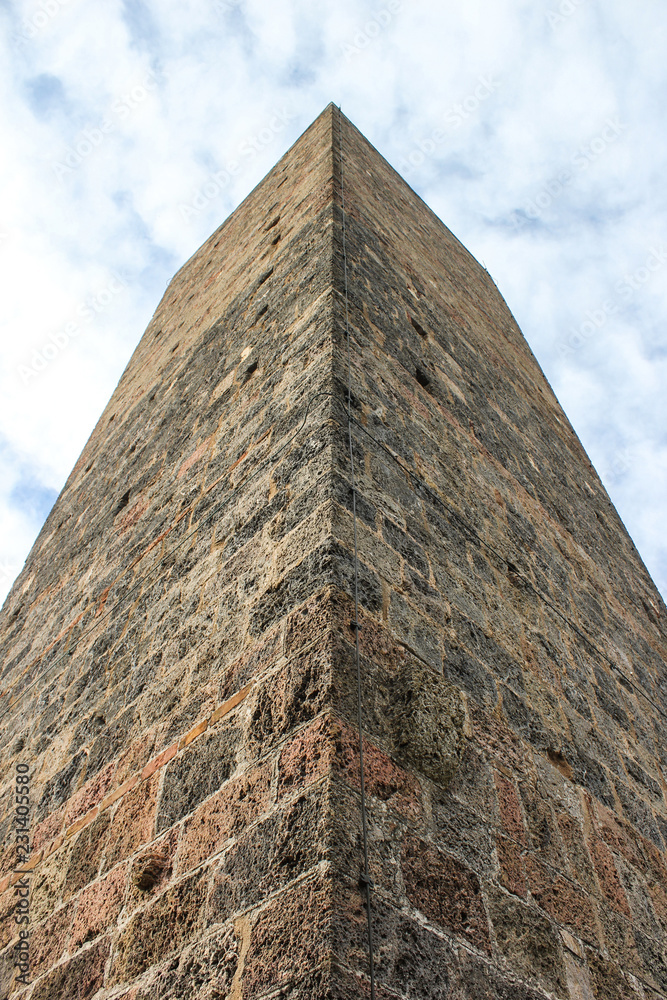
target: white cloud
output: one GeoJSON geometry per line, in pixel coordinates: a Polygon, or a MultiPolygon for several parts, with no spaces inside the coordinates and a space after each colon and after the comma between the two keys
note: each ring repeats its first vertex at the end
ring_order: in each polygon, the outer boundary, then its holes
{"type": "MultiPolygon", "coordinates": [[[[627,297],[622,284],[639,273],[652,249],[667,244],[663,111],[667,88],[658,5],[582,0],[553,24],[561,0],[469,0],[342,1],[333,8],[299,0],[213,0],[185,5],[175,0],[112,0],[102,5],[76,0],[20,0],[0,8],[0,126],[4,138],[0,166],[0,264],[5,282],[0,358],[0,440],[4,443],[0,497],[0,565],[18,570],[32,542],[49,497],[60,488],[172,275],[332,98],[397,168],[425,145],[429,153],[412,165],[407,179],[495,278],[598,469],[663,594],[667,593],[667,548],[661,528],[667,507],[667,451],[665,410],[667,267],[655,271],[627,297]],[[27,385],[18,372],[74,322],[78,330],[27,385]],[[278,111],[285,125],[262,142],[251,141],[268,130],[278,111]],[[207,192],[187,220],[179,206],[192,205],[207,184],[207,192]],[[577,349],[563,352],[574,332],[585,329],[577,349]],[[586,324],[603,310],[605,318],[593,331],[586,324]],[[479,80],[494,82],[482,100],[479,80]],[[240,167],[224,179],[231,161],[240,167]]],[[[0,571],[0,598],[8,587],[0,571]]]]}

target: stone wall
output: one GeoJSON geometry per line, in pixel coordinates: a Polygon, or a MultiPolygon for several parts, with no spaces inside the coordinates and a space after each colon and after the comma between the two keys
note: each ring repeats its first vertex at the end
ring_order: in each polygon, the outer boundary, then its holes
{"type": "Polygon", "coordinates": [[[347,120],[331,106],[172,281],[3,608],[0,622],[3,870],[0,874],[0,996],[156,1000],[165,998],[368,997],[368,949],[361,872],[360,778],[356,715],[352,493],[345,407],[347,379],[341,178],[345,196],[366,778],[378,999],[514,1000],[667,997],[666,610],[606,494],[492,280],[347,120]],[[33,782],[30,988],[14,979],[13,775],[17,761],[30,764],[33,782]]]}
{"type": "MultiPolygon", "coordinates": [[[[612,504],[495,286],[488,275],[350,125],[343,128],[347,250],[353,357],[361,564],[368,739],[383,747],[403,773],[373,788],[373,757],[369,762],[373,809],[371,856],[378,889],[378,934],[382,943],[419,934],[421,979],[399,976],[394,944],[381,953],[380,976],[400,996],[617,998],[667,996],[667,784],[667,612],[612,504]]],[[[333,532],[350,553],[352,534],[349,511],[337,510],[333,532]]],[[[344,383],[343,309],[338,295],[336,375],[344,383]]],[[[350,460],[340,446],[336,463],[343,477],[350,460]]],[[[337,288],[343,282],[338,237],[337,288]]]]}

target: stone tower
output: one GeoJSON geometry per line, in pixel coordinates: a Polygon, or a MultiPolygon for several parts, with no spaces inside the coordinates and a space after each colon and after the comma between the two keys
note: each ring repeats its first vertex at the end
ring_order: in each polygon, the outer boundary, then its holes
{"type": "Polygon", "coordinates": [[[353,126],[331,105],[172,281],[7,599],[1,618],[2,833],[0,995],[45,1000],[256,1000],[267,998],[450,1000],[634,1000],[667,996],[667,611],[607,495],[491,278],[353,126]],[[17,783],[30,808],[17,807],[17,783]]]}

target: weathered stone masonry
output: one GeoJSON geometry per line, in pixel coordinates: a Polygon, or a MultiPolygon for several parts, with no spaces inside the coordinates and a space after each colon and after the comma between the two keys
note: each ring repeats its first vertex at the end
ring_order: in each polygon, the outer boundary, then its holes
{"type": "Polygon", "coordinates": [[[473,1000],[607,1000],[667,997],[667,611],[588,459],[490,277],[346,119],[330,106],[173,280],[10,593],[0,620],[2,761],[0,995],[45,1000],[368,996],[368,948],[360,887],[361,835],[354,657],[352,507],[345,407],[347,382],[339,144],[342,138],[352,360],[352,425],[356,468],[364,734],[378,998],[473,1000]],[[16,762],[29,762],[34,784],[31,913],[32,985],[21,988],[14,980],[12,781],[16,762]]]}

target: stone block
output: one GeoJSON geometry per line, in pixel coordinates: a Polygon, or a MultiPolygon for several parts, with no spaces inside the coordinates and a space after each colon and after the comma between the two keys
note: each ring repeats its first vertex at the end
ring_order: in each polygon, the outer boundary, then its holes
{"type": "Polygon", "coordinates": [[[422,912],[426,917],[457,935],[463,937],[482,951],[490,952],[488,921],[478,877],[455,857],[442,853],[426,842],[406,837],[403,844],[401,862],[406,894],[411,904],[422,912]]]}
{"type": "Polygon", "coordinates": [[[559,830],[555,818],[550,798],[544,794],[544,789],[540,783],[528,779],[520,780],[519,787],[523,811],[526,821],[527,842],[540,857],[554,868],[560,871],[566,870],[559,830]]]}
{"type": "Polygon", "coordinates": [[[246,754],[251,760],[264,753],[299,725],[312,719],[331,703],[334,671],[332,648],[332,638],[330,634],[322,637],[315,647],[292,656],[252,691],[247,701],[247,723],[245,729],[246,754]]]}
{"type": "Polygon", "coordinates": [[[568,881],[537,861],[533,856],[528,855],[525,859],[525,868],[532,899],[560,924],[569,927],[583,940],[596,946],[600,945],[597,928],[596,915],[590,897],[579,890],[568,881]]]}
{"type": "Polygon", "coordinates": [[[67,880],[69,865],[72,855],[72,848],[66,844],[61,850],[52,855],[41,864],[31,879],[30,910],[31,921],[40,922],[56,909],[63,900],[69,898],[67,888],[67,880]]]}
{"type": "Polygon", "coordinates": [[[18,928],[13,919],[17,898],[14,889],[6,888],[4,892],[0,895],[0,951],[16,938],[18,933],[18,928]]]}
{"type": "Polygon", "coordinates": [[[127,865],[120,865],[104,878],[89,885],[78,895],[76,914],[72,929],[72,951],[114,927],[119,914],[122,908],[126,889],[127,875],[127,865]]]}
{"type": "Polygon", "coordinates": [[[504,833],[518,844],[527,846],[527,836],[524,824],[520,800],[515,784],[499,772],[495,772],[494,777],[501,824],[504,833]]]}
{"type": "Polygon", "coordinates": [[[66,804],[64,818],[64,824],[67,829],[94,807],[99,805],[112,784],[115,767],[115,761],[104,768],[93,778],[82,787],[66,804]]]}
{"type": "Polygon", "coordinates": [[[274,666],[282,656],[282,645],[283,641],[282,630],[277,627],[267,633],[260,643],[255,643],[239,657],[223,669],[219,686],[218,695],[220,705],[233,698],[242,690],[246,689],[250,683],[258,679],[274,666]]]}
{"type": "Polygon", "coordinates": [[[45,922],[30,929],[30,974],[32,979],[36,979],[55,965],[70,951],[75,951],[76,947],[70,945],[71,934],[75,912],[75,903],[71,901],[49,915],[45,922]]]}
{"type": "Polygon", "coordinates": [[[239,943],[232,928],[224,928],[184,949],[181,953],[164,963],[149,981],[129,994],[123,994],[119,1000],[218,1000],[222,997],[234,996],[232,992],[239,963],[239,943]]]}
{"type": "Polygon", "coordinates": [[[630,909],[618,873],[612,852],[602,840],[594,837],[587,842],[600,887],[604,895],[618,912],[629,918],[631,917],[630,909]]]}
{"type": "Polygon", "coordinates": [[[35,985],[31,994],[31,1000],[69,1000],[90,1000],[103,984],[105,967],[110,951],[110,938],[106,937],[94,944],[91,948],[81,951],[70,960],[55,967],[35,985]]]}
{"type": "Polygon", "coordinates": [[[253,688],[253,684],[251,683],[246,685],[230,697],[225,700],[222,704],[218,705],[212,713],[208,722],[209,726],[214,726],[225,716],[240,704],[242,703],[253,688]]]}
{"type": "Polygon", "coordinates": [[[394,726],[394,745],[397,758],[442,787],[447,787],[457,771],[466,748],[466,718],[465,705],[458,690],[445,682],[441,674],[410,658],[406,668],[401,671],[392,687],[392,711],[394,726]]]}
{"type": "Polygon", "coordinates": [[[447,792],[436,789],[430,791],[430,808],[432,820],[433,838],[438,847],[457,856],[480,876],[491,877],[495,870],[494,850],[495,842],[487,813],[480,813],[447,792]]]}
{"type": "Polygon", "coordinates": [[[533,988],[498,966],[473,953],[460,949],[458,956],[459,960],[456,977],[450,1000],[546,1000],[546,995],[542,990],[533,988]]]}
{"type": "Polygon", "coordinates": [[[642,996],[614,962],[594,951],[586,951],[591,983],[596,1000],[638,1000],[642,996]]]}
{"type": "Polygon", "coordinates": [[[646,971],[637,946],[637,941],[630,918],[618,912],[604,897],[598,901],[598,912],[605,943],[605,952],[609,959],[621,967],[625,973],[629,973],[640,977],[645,977],[646,971]]]}
{"type": "Polygon", "coordinates": [[[490,889],[488,894],[490,918],[497,947],[515,973],[520,977],[536,984],[547,992],[559,996],[567,996],[567,984],[559,936],[549,920],[534,908],[527,905],[515,896],[509,896],[496,889],[490,889]]]}
{"type": "Polygon", "coordinates": [[[498,858],[500,869],[500,882],[512,894],[525,898],[527,894],[527,888],[522,855],[522,848],[515,842],[504,837],[498,837],[496,842],[498,858]]]}
{"type": "Polygon", "coordinates": [[[151,757],[155,749],[156,735],[156,730],[149,730],[142,733],[138,739],[130,740],[129,745],[119,757],[115,778],[120,787],[127,781],[136,776],[151,757]]]}
{"type": "MultiPolygon", "coordinates": [[[[425,995],[441,1000],[449,997],[456,961],[455,952],[450,943],[405,912],[404,908],[394,904],[378,893],[373,895],[371,912],[375,953],[375,971],[378,996],[416,998],[425,995]]],[[[341,964],[352,970],[358,978],[361,997],[370,995],[360,988],[366,985],[369,970],[367,924],[365,897],[354,883],[342,879],[334,883],[334,904],[332,916],[332,938],[334,953],[341,964]]]]}
{"type": "Polygon", "coordinates": [[[515,773],[523,773],[527,768],[528,757],[525,745],[517,741],[516,736],[498,717],[480,706],[472,697],[469,701],[469,708],[473,731],[474,739],[490,764],[494,765],[496,761],[503,767],[511,769],[515,773]]]}
{"type": "Polygon", "coordinates": [[[558,813],[556,818],[563,845],[569,871],[578,883],[589,893],[597,891],[594,869],[586,844],[582,826],[577,819],[566,813],[558,813]]]}
{"type": "MultiPolygon", "coordinates": [[[[359,738],[352,728],[328,716],[323,716],[301,732],[282,750],[279,760],[279,796],[305,786],[325,775],[332,773],[342,778],[353,787],[360,789],[359,738]]],[[[421,800],[421,788],[416,778],[393,762],[389,755],[369,742],[364,740],[364,770],[367,793],[386,802],[393,810],[420,823],[424,812],[421,800]]]]}
{"type": "Polygon", "coordinates": [[[157,963],[180,951],[201,933],[204,923],[206,891],[206,874],[196,873],[172,885],[143,909],[137,912],[123,928],[115,940],[113,958],[107,982],[112,985],[129,981],[140,975],[157,963]]]}
{"type": "Polygon", "coordinates": [[[271,792],[271,764],[265,764],[259,767],[251,768],[238,777],[230,781],[219,791],[197,808],[184,825],[177,856],[177,867],[179,872],[187,871],[220,851],[227,841],[261,816],[269,804],[271,792]]]}
{"type": "Polygon", "coordinates": [[[236,769],[236,757],[241,735],[239,727],[231,718],[220,723],[199,739],[196,745],[183,751],[166,766],[157,808],[156,833],[162,832],[189,814],[206,798],[222,787],[236,769]]]}
{"type": "Polygon", "coordinates": [[[260,996],[271,989],[276,989],[303,978],[312,970],[329,962],[332,956],[331,926],[333,920],[331,888],[320,879],[304,882],[282,893],[261,910],[251,928],[249,946],[247,951],[242,979],[243,993],[249,996],[260,996]]]}
{"type": "Polygon", "coordinates": [[[100,811],[110,808],[115,802],[133,788],[139,782],[139,775],[136,774],[125,781],[115,789],[104,796],[100,803],[100,811]]]}
{"type": "MultiPolygon", "coordinates": [[[[157,796],[161,775],[157,771],[146,781],[141,781],[120,800],[111,820],[106,819],[110,825],[105,853],[104,870],[108,871],[118,863],[128,857],[153,837],[157,802],[157,796]]],[[[108,817],[109,813],[104,813],[100,818],[108,817]]]]}
{"type": "Polygon", "coordinates": [[[49,845],[58,835],[64,827],[65,807],[63,806],[44,818],[44,820],[35,827],[32,837],[32,845],[35,850],[41,849],[49,845]]]}
{"type": "Polygon", "coordinates": [[[392,591],[388,611],[389,628],[398,641],[437,672],[443,672],[443,654],[442,631],[435,622],[425,616],[416,608],[394,591],[392,591]]]}
{"type": "Polygon", "coordinates": [[[272,894],[279,891],[330,857],[329,832],[332,820],[326,785],[320,784],[308,789],[241,836],[225,853],[215,873],[207,910],[207,920],[214,924],[224,922],[237,913],[260,904],[272,894]]]}

